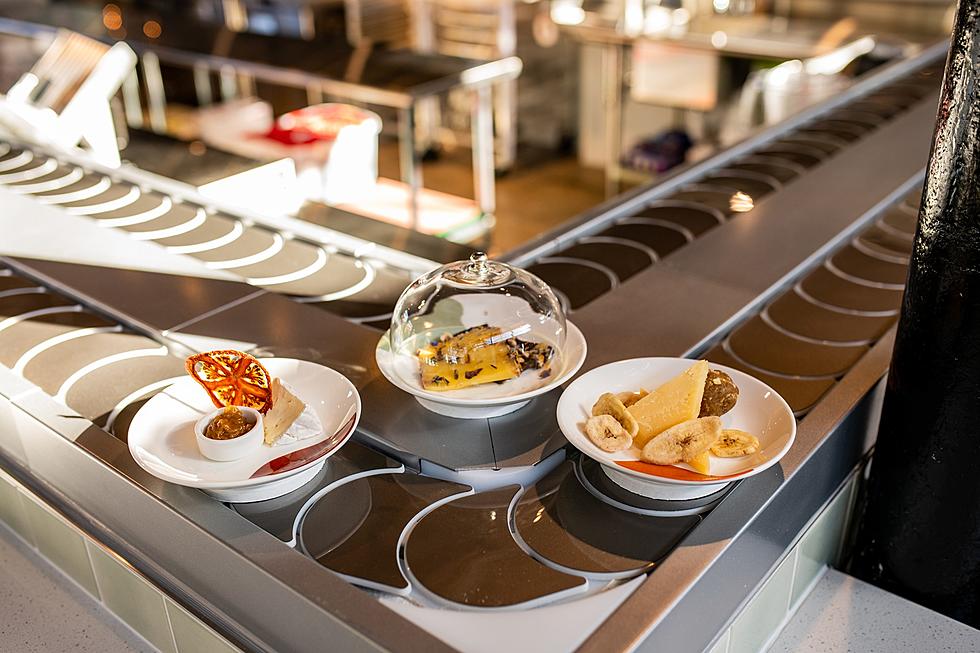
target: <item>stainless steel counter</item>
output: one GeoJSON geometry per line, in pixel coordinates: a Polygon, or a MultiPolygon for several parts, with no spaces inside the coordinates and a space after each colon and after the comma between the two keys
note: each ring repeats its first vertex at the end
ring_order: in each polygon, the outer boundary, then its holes
{"type": "MultiPolygon", "coordinates": [[[[798,441],[780,465],[731,487],[688,523],[624,510],[620,517],[633,534],[656,531],[657,546],[630,561],[622,547],[596,537],[612,514],[596,508],[568,541],[617,566],[614,574],[598,571],[562,543],[570,528],[541,502],[548,487],[584,506],[595,500],[578,478],[588,470],[567,449],[554,421],[555,396],[542,397],[512,416],[462,423],[430,414],[382,380],[372,360],[379,331],[279,293],[273,285],[249,284],[247,277],[106,226],[97,201],[92,211],[66,211],[62,199],[43,204],[3,176],[44,164],[46,153],[13,148],[0,157],[0,225],[7,291],[0,291],[0,306],[25,327],[16,343],[0,328],[0,460],[5,468],[217,628],[250,650],[313,651],[326,642],[342,650],[445,650],[464,631],[473,651],[496,639],[535,650],[700,650],[708,644],[801,528],[866,454],[876,418],[877,388],[888,363],[904,243],[909,237],[935,110],[935,69],[944,52],[936,49],[867,80],[836,99],[667,180],[607,204],[511,257],[531,269],[564,270],[553,278],[590,343],[589,366],[636,355],[706,355],[759,375],[789,397],[800,418],[798,441]],[[160,387],[187,351],[221,344],[322,362],[343,371],[360,389],[366,411],[355,442],[309,487],[277,503],[233,509],[193,490],[165,484],[138,469],[125,447],[126,419],[146,394],[160,387]],[[26,310],[86,319],[124,328],[86,348],[83,337],[47,358],[84,366],[121,349],[154,352],[108,363],[97,379],[26,356],[34,337],[26,310]],[[736,191],[723,183],[781,158],[773,148],[802,140],[813,143],[781,179],[758,187],[750,211],[737,212],[724,205],[736,191]],[[374,565],[344,548],[316,551],[316,538],[334,535],[329,517],[366,494],[385,512],[367,515],[341,543],[359,543],[374,565]],[[842,112],[878,102],[880,121],[842,140],[842,112]],[[520,517],[523,506],[540,507],[555,541],[545,547],[520,517]],[[595,244],[633,248],[648,256],[628,268],[595,244]],[[643,248],[636,227],[602,239],[599,232],[624,225],[661,228],[643,248]],[[784,302],[809,302],[805,325],[787,321],[784,302]],[[674,207],[688,210],[644,218],[642,212],[674,207]]],[[[133,170],[121,170],[103,192],[128,185],[165,196],[177,188],[133,170]]],[[[333,236],[308,225],[301,244],[320,247],[333,236]]],[[[290,226],[281,220],[251,216],[272,233],[290,226]]],[[[60,158],[61,166],[90,168],[90,162],[60,158]]],[[[232,208],[212,207],[228,217],[242,219],[232,208]]]]}
{"type": "MultiPolygon", "coordinates": [[[[864,37],[878,34],[879,30],[850,21],[843,27],[836,22],[807,19],[790,19],[766,15],[752,15],[730,16],[706,15],[696,16],[688,21],[665,29],[647,31],[643,25],[638,25],[634,32],[623,26],[623,20],[612,20],[597,12],[587,12],[584,21],[574,25],[563,25],[563,29],[584,41],[596,43],[629,44],[645,41],[666,43],[682,48],[710,51],[725,55],[782,60],[805,59],[826,54],[864,37]]],[[[889,36],[885,33],[884,38],[898,44],[912,45],[906,37],[889,36]]],[[[919,44],[932,42],[936,36],[923,34],[919,44]]]]}

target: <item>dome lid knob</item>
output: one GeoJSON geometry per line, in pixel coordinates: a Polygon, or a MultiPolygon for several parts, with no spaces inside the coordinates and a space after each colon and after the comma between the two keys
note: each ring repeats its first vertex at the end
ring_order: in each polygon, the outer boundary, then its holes
{"type": "Polygon", "coordinates": [[[489,260],[486,253],[478,251],[471,255],[468,262],[458,267],[450,267],[445,271],[444,278],[457,284],[476,287],[493,287],[506,283],[512,279],[514,273],[509,265],[499,262],[489,260]]]}

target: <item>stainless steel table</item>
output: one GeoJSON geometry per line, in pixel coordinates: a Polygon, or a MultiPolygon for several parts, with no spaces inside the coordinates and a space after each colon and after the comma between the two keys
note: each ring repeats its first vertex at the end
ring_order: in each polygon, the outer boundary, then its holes
{"type": "MultiPolygon", "coordinates": [[[[493,88],[500,83],[518,77],[523,63],[515,56],[487,62],[401,50],[353,48],[343,39],[308,41],[236,32],[202,23],[183,15],[152,15],[164,28],[155,40],[132,28],[125,35],[125,41],[139,53],[151,129],[164,131],[166,102],[160,65],[167,64],[193,70],[198,99],[203,105],[212,102],[210,74],[218,74],[225,100],[233,94],[237,78],[305,89],[312,104],[323,100],[324,96],[392,108],[398,111],[401,179],[410,187],[410,211],[415,225],[418,221],[418,193],[423,185],[420,153],[416,143],[417,109],[421,101],[457,89],[470,89],[474,95],[471,124],[475,199],[483,215],[492,216],[495,210],[495,176],[493,134],[493,88]]],[[[99,6],[87,7],[0,2],[0,33],[40,39],[50,38],[60,28],[69,29],[107,42],[121,39],[121,33],[104,28],[99,6]]],[[[123,86],[128,119],[142,120],[138,82],[135,74],[123,86]]],[[[126,7],[125,21],[140,25],[143,17],[138,8],[126,7]]]]}
{"type": "MultiPolygon", "coordinates": [[[[605,114],[606,192],[611,196],[617,192],[622,176],[619,160],[622,134],[622,87],[625,76],[624,60],[630,49],[641,43],[661,43],[688,50],[713,52],[720,56],[782,60],[805,59],[827,54],[847,46],[866,36],[876,35],[875,31],[862,26],[853,21],[825,22],[782,18],[760,15],[738,16],[698,16],[685,23],[654,32],[624,28],[624,21],[615,20],[603,13],[588,11],[580,24],[562,26],[563,30],[584,43],[600,47],[602,52],[602,92],[605,114]]],[[[882,39],[899,42],[911,47],[917,43],[881,34],[882,39]]],[[[920,43],[938,41],[938,34],[930,38],[923,36],[920,43]]]]}

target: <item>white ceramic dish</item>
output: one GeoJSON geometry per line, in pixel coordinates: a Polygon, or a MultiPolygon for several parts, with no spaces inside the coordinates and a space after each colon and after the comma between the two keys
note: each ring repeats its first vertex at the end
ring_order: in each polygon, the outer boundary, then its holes
{"type": "Polygon", "coordinates": [[[217,462],[204,457],[198,448],[193,426],[202,416],[213,411],[214,407],[202,388],[190,377],[182,379],[153,397],[138,411],[130,426],[128,440],[130,451],[137,463],[149,473],[168,482],[201,489],[222,501],[241,502],[264,500],[290,492],[313,478],[326,462],[353,434],[361,413],[361,402],[356,388],[341,374],[329,368],[306,361],[281,358],[262,359],[263,364],[272,375],[281,378],[293,388],[299,398],[308,404],[319,418],[324,430],[320,435],[286,445],[268,446],[261,444],[245,457],[229,462],[217,462]]]}
{"type": "Polygon", "coordinates": [[[382,373],[392,384],[414,396],[422,406],[433,412],[453,418],[472,419],[490,418],[508,414],[521,408],[533,398],[560,386],[575,374],[584,362],[587,351],[586,341],[581,331],[570,322],[566,322],[567,331],[564,349],[558,360],[560,369],[553,370],[551,375],[544,379],[534,370],[528,371],[517,378],[501,384],[486,384],[454,391],[440,392],[430,392],[421,387],[417,357],[410,355],[396,355],[391,352],[388,332],[383,335],[376,348],[376,361],[382,373]]]}
{"type": "Polygon", "coordinates": [[[782,397],[763,382],[738,370],[712,363],[711,367],[728,373],[739,388],[740,394],[736,406],[721,418],[724,428],[736,428],[755,434],[760,440],[760,450],[752,455],[736,458],[711,457],[710,476],[700,475],[687,465],[661,466],[643,463],[636,448],[613,453],[605,452],[594,445],[584,432],[584,424],[591,413],[591,407],[602,393],[643,389],[652,390],[690,367],[694,360],[678,358],[639,358],[616,362],[593,369],[576,379],[562,394],[557,407],[557,419],[563,434],[581,452],[599,462],[612,480],[629,491],[648,497],[670,500],[692,499],[716,492],[732,481],[753,476],[778,463],[794,443],[796,431],[796,421],[791,409],[782,397]]]}
{"type": "Polygon", "coordinates": [[[263,445],[263,423],[262,414],[253,408],[238,406],[238,410],[245,414],[245,421],[253,425],[250,430],[235,438],[224,440],[217,440],[207,437],[204,432],[211,421],[223,412],[226,408],[217,408],[201,417],[194,425],[194,431],[198,447],[201,453],[210,460],[221,462],[229,462],[242,458],[255,449],[263,445]]]}

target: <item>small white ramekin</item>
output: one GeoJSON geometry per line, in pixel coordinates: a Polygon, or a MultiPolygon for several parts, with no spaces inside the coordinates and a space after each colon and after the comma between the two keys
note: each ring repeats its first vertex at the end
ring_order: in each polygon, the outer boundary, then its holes
{"type": "Polygon", "coordinates": [[[209,438],[204,434],[208,424],[226,408],[219,408],[205,415],[196,422],[194,429],[199,449],[204,456],[212,460],[222,462],[234,461],[243,457],[261,445],[263,441],[263,415],[253,408],[237,406],[246,416],[246,420],[254,422],[253,427],[246,433],[236,438],[225,440],[217,440],[209,438]]]}

